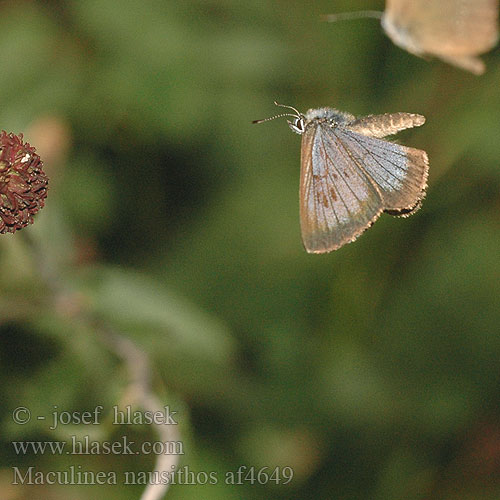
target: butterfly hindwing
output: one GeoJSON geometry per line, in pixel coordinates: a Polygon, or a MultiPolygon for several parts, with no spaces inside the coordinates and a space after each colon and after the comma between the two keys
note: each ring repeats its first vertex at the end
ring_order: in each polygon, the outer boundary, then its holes
{"type": "Polygon", "coordinates": [[[428,172],[428,160],[427,155],[424,151],[379,139],[355,133],[346,128],[337,132],[346,148],[350,150],[353,158],[375,184],[383,199],[383,209],[394,215],[410,215],[420,206],[420,200],[424,198],[428,172]]]}

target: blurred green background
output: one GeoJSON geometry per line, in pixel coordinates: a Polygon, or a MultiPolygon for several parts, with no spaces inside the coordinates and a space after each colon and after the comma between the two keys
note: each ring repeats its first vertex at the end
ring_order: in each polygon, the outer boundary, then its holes
{"type": "Polygon", "coordinates": [[[50,415],[53,410],[86,411],[103,404],[106,412],[126,399],[127,382],[124,367],[77,314],[82,306],[141,346],[152,357],[155,390],[163,402],[176,410],[185,451],[180,463],[193,471],[217,471],[220,484],[172,486],[167,499],[244,499],[497,500],[500,496],[500,164],[500,50],[484,55],[488,71],[480,78],[436,61],[416,58],[394,46],[383,34],[379,23],[371,19],[332,24],[319,22],[324,13],[384,8],[381,1],[315,1],[145,0],[25,1],[0,3],[0,128],[24,135],[42,156],[51,182],[46,206],[27,230],[0,237],[0,318],[1,424],[0,499],[138,499],[145,486],[12,485],[12,466],[48,471],[79,465],[91,471],[151,471],[152,456],[18,456],[10,441],[68,440],[74,433],[94,435],[94,439],[117,440],[125,433],[134,441],[158,439],[148,426],[113,427],[109,422],[90,428],[69,425],[50,432],[47,422],[33,420],[26,426],[13,424],[12,409],[26,405],[34,415],[50,415]],[[429,189],[422,210],[408,220],[384,216],[356,242],[324,256],[307,255],[301,246],[298,211],[300,140],[282,120],[256,126],[249,122],[275,114],[274,99],[302,110],[328,105],[357,115],[402,111],[425,114],[426,126],[399,134],[398,141],[427,151],[430,159],[429,189]],[[224,485],[224,474],[240,467],[292,467],[295,475],[289,485],[224,485]],[[51,260],[76,294],[53,301],[23,232],[36,241],[39,254],[51,260]]]}

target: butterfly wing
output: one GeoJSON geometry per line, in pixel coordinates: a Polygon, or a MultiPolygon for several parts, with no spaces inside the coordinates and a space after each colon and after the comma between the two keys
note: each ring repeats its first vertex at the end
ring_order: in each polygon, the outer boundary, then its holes
{"type": "Polygon", "coordinates": [[[356,119],[349,123],[347,127],[352,131],[363,135],[380,138],[395,134],[399,131],[423,125],[425,122],[425,117],[421,115],[410,113],[399,112],[397,113],[388,113],[380,115],[370,115],[356,119]]]}
{"type": "Polygon", "coordinates": [[[428,172],[428,158],[425,151],[401,145],[376,138],[362,135],[348,129],[344,129],[337,132],[341,140],[341,144],[351,151],[353,159],[366,173],[369,178],[374,182],[383,199],[383,210],[393,215],[409,215],[417,210],[425,194],[428,172]]]}
{"type": "Polygon", "coordinates": [[[302,137],[301,157],[300,210],[301,230],[304,247],[310,253],[325,253],[339,248],[345,244],[354,240],[377,219],[384,207],[380,193],[361,168],[355,159],[362,153],[351,151],[350,147],[359,148],[352,140],[349,146],[342,144],[343,137],[335,129],[324,123],[309,125],[302,137]]]}
{"type": "Polygon", "coordinates": [[[484,63],[476,56],[489,50],[496,45],[498,38],[498,0],[386,0],[386,7],[382,20],[382,25],[385,31],[394,43],[414,54],[421,55],[427,54],[437,56],[450,63],[479,74],[484,71],[484,63]]]}

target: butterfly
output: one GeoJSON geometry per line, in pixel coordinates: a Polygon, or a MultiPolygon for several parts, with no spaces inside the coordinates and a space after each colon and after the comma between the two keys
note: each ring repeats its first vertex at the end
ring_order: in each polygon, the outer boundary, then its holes
{"type": "Polygon", "coordinates": [[[432,55],[456,66],[476,74],[482,74],[485,70],[484,62],[477,56],[492,49],[498,41],[498,0],[386,0],[386,9],[381,21],[383,29],[395,44],[416,55],[432,55]]]}
{"type": "Polygon", "coordinates": [[[498,42],[498,0],[386,0],[385,12],[367,11],[328,15],[324,18],[329,21],[370,17],[381,19],[381,24],[385,32],[395,44],[413,54],[421,57],[430,56],[437,57],[451,64],[479,75],[485,72],[484,62],[477,56],[492,49],[498,42]]]}
{"type": "Polygon", "coordinates": [[[274,103],[278,106],[291,109],[294,113],[284,113],[252,123],[260,123],[284,116],[291,116],[293,120],[288,120],[289,128],[302,136],[300,184],[300,219],[302,240],[307,253],[326,253],[337,249],[354,240],[375,222],[382,212],[397,216],[407,217],[419,209],[426,190],[428,171],[428,158],[425,151],[400,145],[383,139],[402,130],[423,125],[425,119],[422,115],[409,113],[393,113],[366,116],[356,119],[353,115],[330,108],[309,109],[304,115],[293,107],[274,103]]]}

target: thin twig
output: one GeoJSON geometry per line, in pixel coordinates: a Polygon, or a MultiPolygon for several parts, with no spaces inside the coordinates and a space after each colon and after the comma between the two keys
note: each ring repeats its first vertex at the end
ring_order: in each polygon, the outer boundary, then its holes
{"type": "MultiPolygon", "coordinates": [[[[148,355],[129,339],[122,335],[109,329],[101,328],[100,333],[112,351],[122,358],[130,375],[132,395],[133,400],[145,410],[153,413],[162,412],[164,407],[151,389],[151,367],[148,355]]],[[[154,471],[159,473],[166,472],[171,475],[177,467],[179,458],[177,454],[159,454],[156,462],[154,471]]],[[[149,483],[139,500],[159,500],[165,495],[169,487],[169,483],[149,483]]],[[[180,437],[176,424],[155,424],[156,431],[163,443],[179,441],[180,437]]]]}
{"type": "MultiPolygon", "coordinates": [[[[151,384],[151,378],[152,370],[149,356],[125,335],[116,331],[100,319],[96,313],[87,307],[77,307],[73,315],[74,319],[94,330],[98,338],[110,351],[123,360],[130,378],[130,387],[134,402],[146,411],[153,413],[162,412],[163,406],[153,390],[151,384]]],[[[50,257],[44,250],[37,239],[26,228],[22,233],[25,240],[32,252],[35,263],[42,279],[52,295],[53,306],[57,310],[59,304],[74,296],[78,296],[77,290],[65,280],[55,260],[50,257]]],[[[153,473],[158,472],[161,478],[163,472],[167,473],[167,477],[171,477],[177,467],[179,458],[177,454],[158,454],[153,473]]],[[[161,424],[154,422],[154,427],[162,443],[177,442],[181,439],[176,425],[165,423],[161,424]]],[[[165,496],[171,482],[149,483],[139,500],[159,500],[165,496]]]]}

